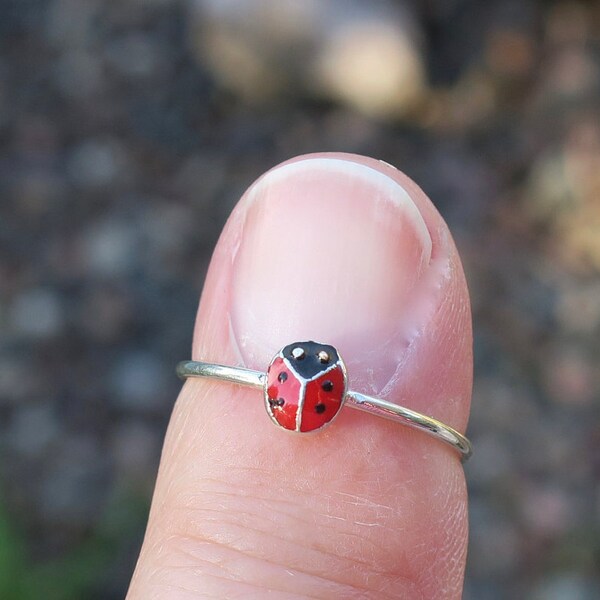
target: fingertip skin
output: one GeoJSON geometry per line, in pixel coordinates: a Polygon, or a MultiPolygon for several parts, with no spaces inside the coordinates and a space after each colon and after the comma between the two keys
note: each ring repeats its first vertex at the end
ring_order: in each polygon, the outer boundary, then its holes
{"type": "MultiPolygon", "coordinates": [[[[380,418],[344,408],[328,427],[310,434],[284,432],[270,421],[259,391],[214,381],[188,380],[177,402],[167,436],[148,529],[129,598],[254,597],[377,598],[460,599],[467,544],[467,498],[463,469],[455,451],[425,434],[380,418]]],[[[436,418],[464,432],[467,423],[472,381],[472,335],[468,294],[461,263],[446,224],[422,190],[404,174],[383,162],[359,156],[335,153],[300,156],[283,164],[307,163],[283,172],[280,164],[251,186],[231,215],[213,255],[200,305],[193,342],[193,358],[266,370],[274,355],[284,346],[298,340],[316,340],[337,347],[346,364],[350,389],[374,394],[436,418]],[[315,217],[332,220],[332,215],[341,215],[332,229],[315,223],[315,217]],[[322,250],[323,232],[328,232],[337,251],[322,250]],[[330,271],[321,270],[316,260],[325,251],[330,271]]]]}
{"type": "MultiPolygon", "coordinates": [[[[345,153],[319,153],[297,157],[273,168],[255,182],[244,195],[227,222],[211,262],[197,318],[192,352],[194,359],[217,360],[264,370],[279,348],[295,340],[313,338],[336,345],[343,354],[349,373],[349,382],[355,390],[393,400],[437,418],[463,432],[468,422],[473,376],[472,331],[470,301],[462,264],[452,237],[441,215],[418,185],[398,169],[376,159],[345,153]],[[394,279],[394,272],[408,270],[401,265],[403,259],[411,264],[412,254],[399,254],[396,246],[376,255],[380,269],[370,286],[382,292],[375,299],[371,294],[357,309],[356,296],[365,286],[365,281],[358,278],[355,263],[345,264],[346,271],[318,278],[317,293],[310,294],[294,266],[286,262],[281,270],[266,268],[266,283],[250,294],[248,280],[241,291],[236,283],[242,239],[248,235],[247,213],[252,207],[265,214],[271,205],[283,206],[282,215],[288,208],[274,193],[268,194],[261,208],[253,193],[254,186],[270,174],[287,165],[318,159],[333,159],[363,166],[384,175],[401,186],[419,211],[431,239],[427,269],[403,304],[395,291],[404,287],[405,278],[394,279]],[[236,332],[234,303],[240,304],[254,316],[257,312],[250,299],[260,304],[273,298],[275,289],[288,287],[294,279],[301,282],[292,299],[285,295],[279,304],[271,305],[261,322],[253,321],[249,332],[236,332]],[[377,313],[377,300],[385,307],[392,306],[395,311],[383,319],[379,332],[371,316],[360,321],[366,313],[377,313]],[[339,286],[338,278],[346,283],[339,300],[325,312],[323,296],[330,297],[331,288],[339,286]],[[300,324],[289,329],[299,306],[307,313],[300,324]],[[332,332],[329,324],[339,315],[339,327],[332,332]],[[244,351],[243,344],[251,347],[252,351],[244,351]],[[344,301],[349,305],[344,312],[344,301]]],[[[366,221],[372,219],[372,195],[367,191],[356,197],[357,211],[352,217],[358,228],[364,230],[366,221]]],[[[280,246],[273,243],[272,229],[279,229],[280,219],[276,225],[265,223],[268,233],[259,232],[260,239],[266,239],[268,256],[280,254],[280,246]]],[[[253,256],[253,246],[249,251],[249,279],[254,290],[257,272],[262,266],[253,256]]],[[[291,246],[294,241],[287,231],[282,244],[291,246]]],[[[298,253],[298,263],[306,261],[306,254],[302,248],[298,253]]],[[[364,271],[371,273],[375,267],[368,260],[364,271]]],[[[336,246],[344,247],[344,228],[336,246]]],[[[376,230],[374,245],[381,246],[381,237],[376,230]]],[[[391,231],[393,238],[404,236],[405,231],[391,231]]],[[[346,231],[350,246],[356,246],[354,237],[346,231]]],[[[358,255],[366,254],[364,246],[358,246],[358,255]]]]}

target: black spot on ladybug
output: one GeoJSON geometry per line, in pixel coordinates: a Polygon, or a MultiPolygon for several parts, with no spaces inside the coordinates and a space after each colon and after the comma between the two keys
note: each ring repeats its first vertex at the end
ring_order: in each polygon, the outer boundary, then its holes
{"type": "Polygon", "coordinates": [[[278,407],[280,407],[284,405],[285,404],[285,400],[282,398],[278,398],[280,399],[269,399],[269,405],[273,408],[277,406],[278,407]]]}
{"type": "Polygon", "coordinates": [[[327,392],[331,392],[333,388],[333,385],[332,381],[328,380],[327,380],[323,382],[321,386],[324,391],[327,392]]]}
{"type": "Polygon", "coordinates": [[[319,414],[322,414],[326,409],[326,408],[325,404],[320,403],[320,404],[315,405],[315,412],[319,414]]]}
{"type": "Polygon", "coordinates": [[[281,383],[285,382],[287,380],[288,376],[286,372],[280,372],[278,376],[278,381],[281,383]]]}

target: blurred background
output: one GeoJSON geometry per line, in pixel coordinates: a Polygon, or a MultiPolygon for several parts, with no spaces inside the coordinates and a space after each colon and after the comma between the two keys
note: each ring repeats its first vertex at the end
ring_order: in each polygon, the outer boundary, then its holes
{"type": "Polygon", "coordinates": [[[164,432],[179,385],[173,365],[189,355],[193,320],[206,267],[221,228],[243,190],[266,169],[296,154],[337,149],[374,156],[400,167],[423,187],[450,224],[464,261],[472,295],[475,324],[476,379],[470,432],[477,452],[466,468],[470,490],[471,541],[465,599],[588,600],[600,595],[600,2],[509,0],[356,0],[0,0],[0,598],[6,600],[122,599],[140,547],[164,432]]]}

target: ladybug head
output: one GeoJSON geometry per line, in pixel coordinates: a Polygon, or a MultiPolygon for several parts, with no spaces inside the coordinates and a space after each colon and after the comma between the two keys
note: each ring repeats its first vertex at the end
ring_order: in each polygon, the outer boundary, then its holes
{"type": "Polygon", "coordinates": [[[311,341],[293,343],[283,348],[282,353],[283,357],[287,359],[294,371],[303,378],[308,380],[313,378],[330,368],[340,361],[337,351],[333,346],[322,344],[311,341]]]}

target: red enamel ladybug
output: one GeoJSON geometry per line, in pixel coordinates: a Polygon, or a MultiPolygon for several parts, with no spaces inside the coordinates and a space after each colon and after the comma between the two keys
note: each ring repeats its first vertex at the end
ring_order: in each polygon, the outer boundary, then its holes
{"type": "Polygon", "coordinates": [[[347,384],[345,367],[334,346],[308,341],[294,343],[285,347],[275,356],[268,369],[265,390],[265,403],[267,411],[274,422],[286,429],[299,432],[305,432],[317,430],[329,423],[338,413],[344,402],[347,384]]]}

